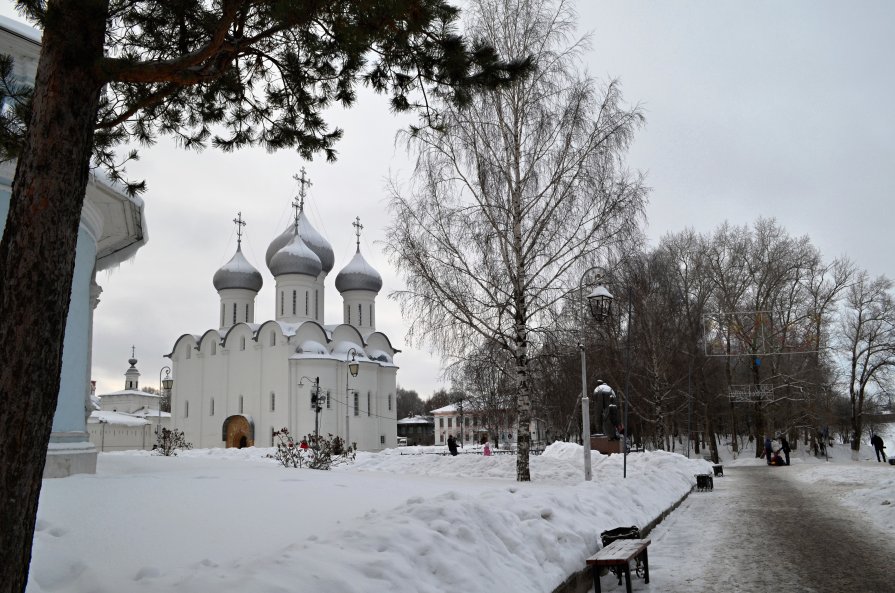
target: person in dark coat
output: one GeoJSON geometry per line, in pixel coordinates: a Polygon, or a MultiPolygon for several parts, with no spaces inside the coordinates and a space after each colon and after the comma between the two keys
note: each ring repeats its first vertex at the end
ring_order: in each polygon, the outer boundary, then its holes
{"type": "Polygon", "coordinates": [[[877,434],[873,434],[870,441],[874,448],[878,462],[886,462],[887,460],[884,450],[885,448],[883,439],[877,434]]]}
{"type": "Polygon", "coordinates": [[[779,440],[781,444],[781,449],[784,455],[785,459],[785,465],[790,466],[790,453],[791,449],[788,441],[785,436],[781,434],[779,437],[779,440]]]}
{"type": "Polygon", "coordinates": [[[764,441],[764,454],[766,458],[768,465],[773,465],[773,459],[772,442],[770,436],[766,434],[764,441]]]}
{"type": "Polygon", "coordinates": [[[447,444],[449,451],[452,456],[456,456],[458,454],[457,445],[456,441],[453,435],[450,435],[447,440],[447,444]]]}

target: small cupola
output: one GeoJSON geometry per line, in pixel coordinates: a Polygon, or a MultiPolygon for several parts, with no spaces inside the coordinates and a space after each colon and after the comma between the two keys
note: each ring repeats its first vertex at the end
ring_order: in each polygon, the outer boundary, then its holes
{"type": "Polygon", "coordinates": [[[259,271],[248,262],[241,250],[241,246],[239,242],[237,250],[230,260],[214,273],[213,284],[217,291],[228,289],[240,289],[249,290],[256,293],[263,287],[263,279],[259,271]]]}
{"type": "Polygon", "coordinates": [[[141,374],[135,366],[138,361],[135,357],[135,346],[132,346],[132,357],[127,361],[130,365],[125,374],[125,390],[139,390],[139,378],[141,374]]]}
{"type": "Polygon", "coordinates": [[[241,250],[241,241],[243,228],[246,224],[239,211],[237,218],[232,221],[237,225],[237,248],[235,253],[228,262],[215,272],[213,279],[213,284],[220,297],[220,328],[224,329],[240,322],[253,323],[255,299],[263,284],[263,279],[259,271],[248,262],[241,250]]]}
{"type": "Polygon", "coordinates": [[[342,296],[344,305],[344,323],[352,325],[366,332],[375,331],[375,299],[382,287],[382,279],[378,272],[369,264],[360,252],[360,232],[363,228],[358,216],[353,223],[357,237],[357,251],[349,263],[336,275],[335,286],[342,296]]]}
{"type": "Polygon", "coordinates": [[[340,293],[355,290],[371,291],[378,294],[382,287],[382,279],[378,272],[368,263],[360,252],[359,243],[360,231],[363,227],[358,216],[352,224],[356,228],[357,240],[357,246],[356,253],[350,261],[337,275],[335,281],[335,286],[340,293]]]}

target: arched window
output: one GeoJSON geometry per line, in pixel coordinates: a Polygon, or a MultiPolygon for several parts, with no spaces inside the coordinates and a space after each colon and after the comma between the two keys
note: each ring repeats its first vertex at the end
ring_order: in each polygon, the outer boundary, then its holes
{"type": "Polygon", "coordinates": [[[245,321],[246,323],[250,322],[249,313],[249,304],[247,303],[245,307],[245,321]]]}
{"type": "Polygon", "coordinates": [[[244,399],[242,395],[239,396],[238,409],[241,415],[244,411],[244,399]]]}
{"type": "Polygon", "coordinates": [[[244,336],[240,338],[240,350],[244,351],[246,346],[246,339],[244,336]]]}
{"type": "Polygon", "coordinates": [[[354,416],[359,416],[359,394],[356,390],[353,395],[354,411],[354,416]]]}
{"type": "Polygon", "coordinates": [[[388,398],[388,410],[391,411],[392,409],[392,394],[389,394],[387,400],[388,398]]]}
{"type": "Polygon", "coordinates": [[[297,300],[297,291],[293,289],[292,294],[292,314],[295,315],[297,310],[296,308],[297,300]]]}
{"type": "Polygon", "coordinates": [[[367,396],[367,400],[368,418],[371,414],[371,393],[369,390],[367,396]]]}
{"type": "Polygon", "coordinates": [[[350,306],[347,304],[345,305],[346,309],[346,322],[347,324],[351,324],[351,315],[350,306]]]}
{"type": "Polygon", "coordinates": [[[284,300],[285,296],[284,295],[284,291],[281,291],[280,306],[280,314],[283,315],[284,313],[284,300]]]}
{"type": "Polygon", "coordinates": [[[214,398],[211,398],[210,400],[210,404],[209,408],[210,412],[209,416],[214,416],[214,412],[215,408],[214,403],[215,405],[214,398]]]}
{"type": "Polygon", "coordinates": [[[220,323],[221,327],[223,327],[225,322],[225,307],[224,303],[221,303],[221,319],[220,323]]]}
{"type": "Polygon", "coordinates": [[[305,316],[309,316],[309,293],[307,290],[305,293],[305,316]]]}
{"type": "Polygon", "coordinates": [[[358,303],[358,325],[361,326],[363,325],[362,314],[362,305],[358,303]]]}
{"type": "Polygon", "coordinates": [[[332,400],[330,391],[327,391],[326,396],[326,407],[327,409],[331,409],[331,402],[332,400]]]}
{"type": "Polygon", "coordinates": [[[216,341],[212,341],[211,346],[211,355],[216,355],[216,341]]]}
{"type": "Polygon", "coordinates": [[[183,403],[185,404],[184,411],[184,418],[188,418],[189,416],[189,401],[187,400],[183,403]]]}
{"type": "Polygon", "coordinates": [[[235,325],[237,321],[237,304],[233,302],[232,311],[232,321],[233,325],[235,325]]]}
{"type": "Polygon", "coordinates": [[[371,303],[369,306],[369,321],[371,328],[374,324],[374,319],[373,306],[371,303]]]}
{"type": "Polygon", "coordinates": [[[274,392],[270,392],[270,411],[273,412],[275,411],[276,401],[276,397],[274,392]]]}
{"type": "Polygon", "coordinates": [[[319,320],[319,290],[315,290],[315,299],[314,303],[315,307],[315,320],[319,320]]]}
{"type": "Polygon", "coordinates": [[[270,346],[275,346],[276,344],[276,334],[273,330],[270,334],[270,346]]]}

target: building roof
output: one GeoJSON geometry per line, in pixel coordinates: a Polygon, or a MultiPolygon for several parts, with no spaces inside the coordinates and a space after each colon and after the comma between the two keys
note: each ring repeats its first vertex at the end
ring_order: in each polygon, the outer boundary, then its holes
{"type": "Polygon", "coordinates": [[[437,409],[429,411],[432,414],[448,414],[457,413],[459,410],[458,404],[452,403],[437,409]]]}
{"type": "Polygon", "coordinates": [[[150,423],[143,418],[128,414],[119,412],[107,411],[93,411],[88,419],[88,423],[93,424],[104,423],[121,425],[133,427],[144,426],[150,423]]]}
{"type": "Polygon", "coordinates": [[[430,417],[424,416],[412,416],[397,420],[397,424],[402,425],[434,425],[434,419],[430,417]]]}
{"type": "Polygon", "coordinates": [[[150,393],[145,391],[139,390],[135,390],[125,389],[127,390],[122,390],[99,395],[98,397],[101,398],[109,396],[141,396],[153,398],[159,398],[161,395],[150,393]]]}

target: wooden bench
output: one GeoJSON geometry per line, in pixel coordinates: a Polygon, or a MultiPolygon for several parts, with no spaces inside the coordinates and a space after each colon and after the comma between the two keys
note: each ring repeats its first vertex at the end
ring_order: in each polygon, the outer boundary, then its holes
{"type": "MultiPolygon", "coordinates": [[[[649,584],[649,570],[647,546],[652,542],[647,539],[619,539],[604,547],[586,561],[587,565],[591,566],[595,593],[601,593],[600,578],[600,571],[602,567],[608,567],[621,566],[626,580],[626,592],[631,593],[631,587],[630,564],[631,560],[640,557],[643,563],[644,577],[644,582],[649,584]]],[[[621,584],[621,576],[619,576],[619,584],[621,584]]]]}

